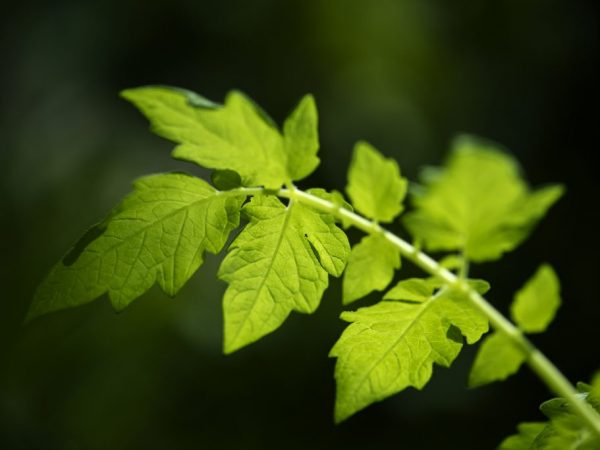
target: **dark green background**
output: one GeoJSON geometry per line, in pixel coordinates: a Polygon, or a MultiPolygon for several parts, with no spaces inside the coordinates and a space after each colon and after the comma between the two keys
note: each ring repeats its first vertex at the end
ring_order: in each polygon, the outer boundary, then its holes
{"type": "MultiPolygon", "coordinates": [[[[20,325],[36,285],[76,238],[128,192],[131,180],[147,173],[176,169],[206,175],[202,170],[169,159],[171,144],[149,134],[145,120],[116,94],[123,88],[153,83],[179,85],[220,101],[231,87],[244,90],[280,122],[303,93],[313,92],[320,110],[321,168],[302,185],[342,189],[353,142],[364,138],[400,162],[405,174],[415,179],[420,165],[440,163],[454,133],[466,131],[498,141],[511,150],[522,163],[532,185],[560,180],[569,190],[527,243],[500,262],[473,268],[473,275],[489,278],[493,287],[489,298],[505,311],[512,294],[543,260],[554,264],[563,280],[564,305],[548,334],[534,339],[572,380],[587,379],[600,365],[597,289],[600,217],[598,211],[599,177],[589,153],[597,150],[599,24],[595,1],[543,0],[458,1],[260,0],[250,1],[64,0],[13,3],[2,8],[0,123],[2,299],[0,314],[0,449],[337,449],[491,449],[522,420],[540,419],[536,406],[550,395],[527,370],[505,383],[468,391],[464,383],[475,352],[466,348],[451,370],[436,368],[432,383],[422,392],[410,390],[369,408],[338,427],[332,425],[334,363],[326,355],[342,329],[339,282],[334,280],[315,316],[293,315],[278,332],[228,357],[221,355],[221,297],[226,285],[214,279],[219,257],[209,257],[205,266],[174,301],[154,289],[117,316],[104,299],[80,308],[45,317],[25,327],[20,325]]],[[[418,273],[405,267],[404,275],[418,273]]]]}

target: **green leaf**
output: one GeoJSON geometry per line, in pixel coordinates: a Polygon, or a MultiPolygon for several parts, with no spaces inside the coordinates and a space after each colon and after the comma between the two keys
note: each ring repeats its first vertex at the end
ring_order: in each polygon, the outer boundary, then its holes
{"type": "MultiPolygon", "coordinates": [[[[452,288],[447,288],[437,292],[439,302],[444,314],[454,325],[460,329],[468,344],[473,344],[480,340],[481,336],[489,331],[489,325],[487,317],[470,303],[464,292],[456,290],[452,288]]],[[[480,293],[485,293],[489,288],[489,284],[483,280],[468,280],[469,284],[480,293]]]]}
{"type": "Polygon", "coordinates": [[[337,227],[331,215],[317,212],[299,203],[290,202],[287,207],[274,197],[254,197],[243,209],[250,222],[231,245],[230,249],[219,270],[219,277],[229,283],[224,299],[225,332],[224,349],[228,354],[258,339],[279,327],[292,310],[304,313],[312,313],[317,307],[324,291],[328,285],[328,273],[339,277],[343,272],[350,249],[346,234],[337,227]]]}
{"type": "Polygon", "coordinates": [[[365,142],[359,142],[355,145],[351,164],[348,173],[348,184],[346,190],[356,210],[368,217],[377,221],[386,222],[391,222],[403,209],[402,203],[406,194],[407,186],[407,181],[400,176],[400,170],[395,160],[385,157],[369,144],[365,142]]]}
{"type": "Polygon", "coordinates": [[[434,290],[443,284],[435,278],[411,278],[409,279],[402,280],[386,293],[384,297],[385,300],[401,300],[419,302],[425,301],[432,297],[434,290]]]}
{"type": "MultiPolygon", "coordinates": [[[[345,209],[349,211],[353,211],[352,205],[347,202],[342,194],[338,190],[333,190],[329,192],[323,189],[319,188],[312,188],[306,191],[322,199],[330,202],[341,209],[345,209]]],[[[351,224],[347,219],[343,217],[336,217],[336,221],[340,222],[345,229],[349,228],[351,224]]]]}
{"type": "Polygon", "coordinates": [[[531,333],[539,333],[545,331],[547,327],[553,319],[561,303],[560,292],[560,282],[555,272],[551,266],[547,264],[542,264],[536,272],[516,294],[513,302],[511,306],[511,315],[513,319],[524,332],[531,333]]]}
{"type": "Polygon", "coordinates": [[[103,225],[95,234],[78,246],[55,266],[36,292],[28,317],[32,318],[53,311],[87,303],[107,292],[115,309],[121,310],[151,287],[156,281],[168,295],[174,295],[202,264],[204,250],[215,254],[222,249],[231,231],[238,226],[240,208],[245,198],[221,193],[202,180],[184,174],[172,173],[144,177],[134,182],[134,192],[124,199],[103,225]]]}
{"type": "MultiPolygon", "coordinates": [[[[541,404],[540,409],[545,416],[551,419],[567,414],[571,414],[571,407],[568,401],[560,396],[546,401],[541,404]]],[[[596,409],[600,409],[600,379],[596,379],[597,374],[591,386],[585,383],[578,382],[576,387],[577,391],[577,395],[579,398],[588,402],[596,409]]]]}
{"type": "Polygon", "coordinates": [[[294,180],[300,180],[311,174],[320,163],[320,159],[316,156],[319,148],[318,131],[318,122],[317,111],[314,99],[311,95],[306,95],[287,119],[284,124],[284,146],[287,157],[287,163],[290,176],[294,180]]]}
{"type": "Polygon", "coordinates": [[[457,270],[463,268],[465,261],[461,255],[452,254],[448,255],[439,261],[439,265],[449,270],[457,270]]]}
{"type": "MultiPolygon", "coordinates": [[[[413,302],[423,302],[434,297],[447,299],[442,301],[447,314],[453,316],[454,324],[460,328],[470,345],[479,340],[482,334],[488,331],[488,322],[484,315],[472,306],[463,292],[452,287],[445,286],[442,281],[434,277],[424,279],[412,278],[401,281],[384,295],[384,300],[401,300],[413,302]]],[[[480,279],[468,279],[466,283],[482,295],[490,289],[489,283],[480,279]]]]}
{"type": "Polygon", "coordinates": [[[527,357],[506,335],[496,332],[487,337],[483,342],[479,349],[469,376],[469,387],[475,387],[490,383],[490,382],[503,380],[517,372],[520,367],[527,357]]]}
{"type": "Polygon", "coordinates": [[[381,291],[387,287],[393,278],[395,270],[400,268],[400,252],[381,235],[368,235],[352,248],[347,267],[344,273],[343,284],[343,303],[347,304],[365,296],[375,290],[381,291]]]}
{"type": "MultiPolygon", "coordinates": [[[[529,333],[544,331],[553,318],[560,303],[559,292],[560,288],[558,279],[552,268],[548,265],[542,265],[535,274],[516,295],[511,308],[512,317],[522,330],[529,333]]],[[[518,371],[526,357],[522,350],[515,346],[505,334],[495,333],[485,339],[480,347],[469,377],[469,386],[474,387],[505,379],[518,371]]]]}
{"type": "Polygon", "coordinates": [[[512,250],[522,242],[546,212],[563,194],[563,186],[553,185],[531,192],[520,175],[519,167],[512,157],[485,141],[463,136],[455,140],[453,150],[445,168],[435,171],[428,170],[423,193],[412,198],[416,209],[404,217],[405,224],[415,239],[420,240],[429,251],[462,251],[468,259],[479,262],[497,259],[504,253],[512,250]]]}
{"type": "Polygon", "coordinates": [[[285,123],[285,136],[279,131],[274,123],[256,104],[243,94],[236,91],[230,92],[222,106],[205,100],[196,94],[189,91],[161,86],[151,86],[125,90],[121,95],[135,105],[150,121],[155,133],[177,143],[172,156],[209,168],[233,170],[241,176],[243,184],[247,186],[263,185],[269,188],[278,188],[289,181],[301,179],[311,173],[319,163],[316,153],[318,149],[317,122],[316,109],[312,97],[306,96],[285,123]]]}
{"type": "Polygon", "coordinates": [[[487,319],[455,292],[451,295],[440,294],[421,303],[394,301],[383,301],[375,305],[342,314],[342,319],[351,323],[345,330],[329,355],[337,358],[335,373],[337,388],[335,418],[338,423],[375,401],[379,401],[410,386],[420,389],[430,380],[434,363],[448,367],[458,354],[463,344],[457,329],[466,337],[469,344],[477,341],[488,328],[487,319]]]}
{"type": "Polygon", "coordinates": [[[600,447],[600,438],[585,426],[579,417],[571,414],[567,414],[556,418],[552,420],[550,425],[537,437],[533,444],[532,448],[538,450],[598,450],[600,447]]]}
{"type": "Polygon", "coordinates": [[[542,422],[526,422],[518,425],[518,434],[507,437],[499,446],[498,450],[529,450],[538,435],[543,431],[546,426],[546,424],[542,422]]]}
{"type": "Polygon", "coordinates": [[[222,170],[216,170],[211,173],[211,180],[214,186],[218,189],[224,191],[233,189],[241,187],[242,183],[240,175],[236,172],[228,169],[224,169],[222,170]]]}
{"type": "MultiPolygon", "coordinates": [[[[543,403],[540,408],[545,415],[550,419],[548,422],[536,424],[536,427],[531,427],[527,430],[528,424],[521,424],[519,427],[522,437],[521,441],[515,436],[508,437],[501,445],[500,450],[519,450],[523,449],[534,450],[595,450],[600,448],[600,437],[581,419],[579,415],[572,412],[570,404],[564,398],[554,398],[543,403]],[[513,448],[504,444],[508,443],[514,443],[513,448]],[[522,441],[522,446],[516,446],[522,441]]],[[[579,392],[577,396],[592,406],[596,411],[600,413],[600,376],[596,374],[590,386],[579,382],[577,386],[579,392]]]]}

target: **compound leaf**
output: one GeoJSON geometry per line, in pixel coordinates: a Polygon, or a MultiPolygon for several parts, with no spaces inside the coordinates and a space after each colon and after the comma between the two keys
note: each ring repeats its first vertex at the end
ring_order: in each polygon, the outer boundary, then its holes
{"type": "Polygon", "coordinates": [[[395,270],[400,269],[400,254],[397,248],[390,244],[382,235],[368,235],[357,244],[353,246],[343,278],[343,302],[347,304],[365,296],[375,290],[381,291],[387,287],[393,278],[395,270]]]}
{"type": "Polygon", "coordinates": [[[219,277],[230,284],[224,295],[225,334],[224,351],[229,353],[257,340],[280,326],[292,310],[304,313],[311,313],[316,309],[328,284],[328,273],[339,277],[343,272],[350,249],[346,234],[335,224],[333,216],[315,211],[301,204],[292,201],[286,206],[273,196],[253,198],[243,209],[250,221],[233,243],[219,270],[219,277]]]}
{"type": "Polygon", "coordinates": [[[240,92],[233,91],[228,94],[223,106],[208,101],[193,92],[161,86],[149,86],[122,91],[121,95],[135,105],[150,121],[154,132],[178,144],[172,154],[176,158],[192,162],[207,168],[232,170],[241,175],[243,185],[263,185],[269,188],[277,188],[290,181],[305,177],[315,169],[320,160],[316,157],[318,146],[316,107],[310,95],[304,98],[285,124],[285,136],[281,134],[274,122],[251,100],[240,92]]]}
{"type": "Polygon", "coordinates": [[[348,184],[346,190],[353,205],[359,212],[372,219],[383,222],[391,222],[403,209],[402,203],[406,194],[407,186],[407,180],[401,177],[399,167],[395,160],[385,157],[368,143],[360,141],[355,145],[352,159],[348,174],[348,184]]]}
{"type": "Polygon", "coordinates": [[[542,264],[536,272],[516,294],[513,302],[511,306],[511,315],[513,319],[524,332],[531,333],[539,333],[545,331],[547,327],[552,321],[561,302],[560,293],[560,282],[555,272],[549,264],[542,264]]]}
{"type": "Polygon", "coordinates": [[[526,238],[534,226],[563,194],[563,186],[553,185],[531,192],[520,175],[519,168],[513,158],[486,142],[470,137],[462,136],[454,142],[452,153],[444,169],[426,171],[424,179],[425,187],[421,194],[414,196],[415,211],[405,215],[405,224],[413,236],[431,250],[462,250],[468,259],[478,262],[497,259],[504,253],[512,250],[526,238]]]}
{"type": "MultiPolygon", "coordinates": [[[[528,333],[543,332],[552,320],[561,301],[559,293],[560,287],[558,278],[551,266],[544,263],[517,293],[511,307],[511,314],[520,329],[528,333]]],[[[508,337],[500,333],[495,333],[486,338],[479,349],[469,377],[469,386],[474,387],[505,379],[512,374],[516,373],[527,357],[522,350],[515,346],[508,337]]]]}
{"type": "Polygon", "coordinates": [[[519,348],[515,346],[511,340],[503,334],[496,332],[487,337],[482,343],[479,349],[469,376],[469,387],[475,387],[490,383],[490,382],[503,380],[517,372],[520,367],[527,357],[519,348]]]}
{"type": "Polygon", "coordinates": [[[134,190],[115,210],[93,236],[78,246],[56,265],[38,289],[28,315],[29,319],[53,311],[86,303],[107,292],[115,309],[121,310],[157,282],[167,294],[174,295],[202,264],[204,250],[215,254],[222,249],[230,233],[239,223],[239,211],[245,197],[228,195],[218,191],[202,180],[185,174],[172,173],[148,176],[134,182],[134,190]]]}
{"type": "MultiPolygon", "coordinates": [[[[571,406],[564,398],[554,398],[543,403],[539,408],[550,420],[543,423],[536,423],[534,427],[526,423],[519,425],[519,435],[511,436],[503,441],[499,450],[562,450],[566,449],[575,450],[595,450],[600,448],[600,437],[583,421],[579,415],[572,412],[571,406]],[[512,448],[507,444],[513,444],[512,448]],[[517,439],[520,434],[521,439],[517,439]],[[519,443],[523,444],[517,447],[519,443]]],[[[596,411],[600,413],[600,374],[596,374],[592,382],[591,386],[583,383],[577,383],[578,397],[586,402],[596,411]]]]}
{"type": "Polygon", "coordinates": [[[423,302],[384,301],[372,306],[361,308],[355,312],[344,312],[341,317],[350,323],[332,349],[330,355],[337,358],[335,373],[337,386],[335,418],[338,423],[372,403],[381,400],[410,386],[420,389],[430,380],[434,363],[448,367],[457,356],[462,346],[462,340],[458,331],[464,335],[469,343],[477,341],[488,328],[487,318],[472,308],[465,298],[457,292],[443,290],[423,302]]]}

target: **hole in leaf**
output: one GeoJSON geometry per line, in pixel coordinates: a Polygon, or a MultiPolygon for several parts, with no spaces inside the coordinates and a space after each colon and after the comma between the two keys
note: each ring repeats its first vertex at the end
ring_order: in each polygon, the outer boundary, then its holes
{"type": "Polygon", "coordinates": [[[320,265],[321,263],[321,262],[319,254],[317,250],[309,239],[307,234],[305,234],[305,238],[306,237],[312,251],[319,263],[320,265]]]}
{"type": "Polygon", "coordinates": [[[459,328],[453,325],[451,325],[448,330],[447,333],[447,338],[457,343],[462,344],[463,344],[463,338],[459,328]]]}

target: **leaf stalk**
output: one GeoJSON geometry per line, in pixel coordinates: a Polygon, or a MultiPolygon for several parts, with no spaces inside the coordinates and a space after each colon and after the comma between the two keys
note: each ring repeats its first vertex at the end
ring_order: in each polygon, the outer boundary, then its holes
{"type": "MultiPolygon", "coordinates": [[[[509,320],[482,296],[466,283],[464,279],[443,267],[431,257],[400,237],[382,227],[377,223],[334,203],[293,187],[292,189],[281,189],[273,193],[280,197],[299,202],[321,211],[330,213],[336,218],[369,234],[380,234],[399,250],[401,254],[429,274],[438,277],[449,286],[463,291],[471,303],[487,317],[493,327],[499,332],[503,333],[518,347],[526,354],[526,361],[530,368],[546,385],[555,394],[567,400],[571,407],[573,412],[579,416],[596,435],[600,436],[600,415],[587,403],[579,397],[574,387],[553,363],[509,320]]],[[[257,194],[256,188],[240,188],[242,192],[248,195],[257,194]]]]}

